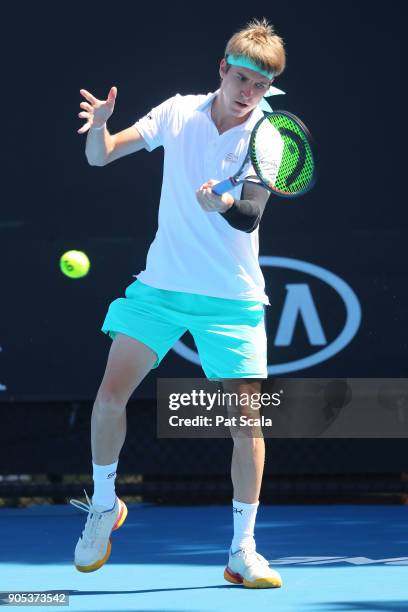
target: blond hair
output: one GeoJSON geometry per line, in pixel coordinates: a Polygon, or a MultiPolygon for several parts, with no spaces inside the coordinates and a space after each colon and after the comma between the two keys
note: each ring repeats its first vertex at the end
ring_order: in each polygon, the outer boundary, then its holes
{"type": "Polygon", "coordinates": [[[264,70],[273,72],[276,77],[283,72],[286,63],[284,43],[281,37],[276,34],[273,27],[265,17],[262,20],[254,19],[249,22],[245,27],[238,31],[231,37],[226,46],[225,52],[225,56],[230,55],[238,56],[241,55],[245,56],[257,64],[264,70]]]}

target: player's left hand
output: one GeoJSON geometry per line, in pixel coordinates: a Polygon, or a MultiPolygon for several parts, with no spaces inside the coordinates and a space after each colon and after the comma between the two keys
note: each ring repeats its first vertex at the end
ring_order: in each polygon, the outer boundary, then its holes
{"type": "Polygon", "coordinates": [[[225,213],[234,203],[234,199],[232,195],[227,192],[221,195],[214,194],[211,188],[220,181],[210,179],[196,191],[196,196],[199,203],[203,210],[207,212],[216,212],[225,213]]]}

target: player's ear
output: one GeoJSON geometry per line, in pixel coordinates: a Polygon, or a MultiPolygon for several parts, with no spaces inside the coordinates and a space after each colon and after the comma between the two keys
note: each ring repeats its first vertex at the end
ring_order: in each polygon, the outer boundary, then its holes
{"type": "Polygon", "coordinates": [[[220,63],[219,70],[219,74],[222,80],[225,75],[226,73],[225,67],[226,68],[227,63],[225,59],[226,58],[223,58],[220,63]]]}

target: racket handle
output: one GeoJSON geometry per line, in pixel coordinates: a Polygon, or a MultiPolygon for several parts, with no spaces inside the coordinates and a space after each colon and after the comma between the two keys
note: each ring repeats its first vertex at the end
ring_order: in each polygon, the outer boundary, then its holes
{"type": "Polygon", "coordinates": [[[218,195],[221,195],[226,192],[235,187],[235,186],[244,181],[234,180],[232,177],[230,178],[222,181],[218,183],[211,188],[214,193],[218,195]]]}

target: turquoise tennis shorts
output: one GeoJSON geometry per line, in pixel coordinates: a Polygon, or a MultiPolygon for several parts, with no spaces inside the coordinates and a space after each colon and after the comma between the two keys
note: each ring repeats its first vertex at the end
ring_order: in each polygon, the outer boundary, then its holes
{"type": "Polygon", "coordinates": [[[126,288],[125,297],[114,300],[110,306],[101,330],[113,339],[118,332],[136,339],[145,344],[156,353],[157,359],[153,367],[157,367],[166,354],[186,331],[190,332],[194,339],[203,370],[207,379],[242,378],[267,378],[267,344],[264,320],[264,303],[256,301],[233,300],[183,292],[156,289],[137,280],[126,288]]]}

